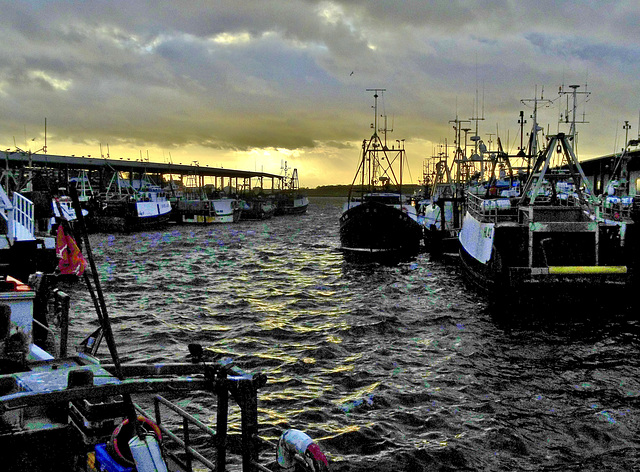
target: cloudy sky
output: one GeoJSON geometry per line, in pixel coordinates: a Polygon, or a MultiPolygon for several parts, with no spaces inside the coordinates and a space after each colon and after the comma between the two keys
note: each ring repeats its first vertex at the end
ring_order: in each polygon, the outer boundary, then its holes
{"type": "Polygon", "coordinates": [[[147,1],[1,1],[0,6],[0,147],[37,150],[44,145],[44,123],[46,117],[48,153],[98,156],[109,151],[111,158],[148,158],[153,161],[168,161],[280,173],[282,160],[298,170],[302,187],[352,182],[362,140],[371,135],[373,97],[367,88],[385,88],[378,112],[387,116],[390,140],[405,139],[412,181],[421,178],[423,161],[455,138],[450,120],[478,117],[479,134],[486,143],[499,134],[504,146],[515,153],[519,144],[518,111],[531,114],[531,102],[520,101],[542,95],[547,106],[540,110],[540,124],[552,134],[558,131],[558,119],[566,107],[566,98],[558,98],[559,86],[576,84],[590,95],[579,95],[579,130],[578,152],[582,159],[608,154],[623,146],[625,119],[631,124],[630,136],[637,136],[640,107],[640,3],[636,1],[493,0],[479,1],[373,0],[147,1]]]}

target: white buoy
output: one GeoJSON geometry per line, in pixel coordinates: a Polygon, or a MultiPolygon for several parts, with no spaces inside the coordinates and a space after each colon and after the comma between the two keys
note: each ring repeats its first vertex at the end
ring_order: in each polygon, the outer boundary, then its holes
{"type": "Polygon", "coordinates": [[[128,442],[130,450],[132,455],[138,472],[167,472],[167,467],[162,457],[159,443],[154,435],[145,435],[142,439],[135,434],[128,442]]]}

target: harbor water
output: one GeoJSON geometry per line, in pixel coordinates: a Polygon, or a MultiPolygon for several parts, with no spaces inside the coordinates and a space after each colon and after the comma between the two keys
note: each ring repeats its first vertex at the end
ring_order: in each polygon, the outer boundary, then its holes
{"type": "MultiPolygon", "coordinates": [[[[456,265],[431,260],[427,253],[395,266],[345,262],[339,248],[339,219],[343,198],[312,198],[307,214],[213,226],[170,226],[161,230],[128,234],[93,234],[90,238],[121,359],[126,362],[185,362],[188,343],[200,343],[211,359],[230,358],[245,371],[266,373],[269,382],[259,393],[260,436],[274,442],[288,427],[303,430],[317,441],[330,460],[332,471],[512,471],[567,471],[640,470],[640,326],[633,310],[598,308],[563,309],[563,313],[503,311],[466,285],[456,265]]],[[[96,326],[95,310],[82,282],[63,288],[72,295],[72,341],[78,342],[96,326]]],[[[215,405],[207,393],[180,399],[180,405],[215,429],[215,405]]],[[[230,415],[238,431],[238,413],[230,415]]],[[[108,357],[105,343],[99,354],[108,357]]]]}

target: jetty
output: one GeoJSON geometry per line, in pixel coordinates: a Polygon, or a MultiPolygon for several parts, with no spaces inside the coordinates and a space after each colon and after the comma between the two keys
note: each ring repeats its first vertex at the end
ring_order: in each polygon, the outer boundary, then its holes
{"type": "Polygon", "coordinates": [[[250,171],[200,165],[196,160],[187,165],[168,162],[152,162],[147,159],[120,159],[54,155],[16,149],[0,152],[0,180],[8,194],[17,191],[23,193],[34,205],[39,228],[48,232],[49,219],[58,204],[52,202],[66,199],[72,185],[77,187],[92,231],[98,229],[123,232],[163,225],[168,222],[205,224],[237,222],[241,219],[267,218],[274,214],[300,214],[306,212],[308,203],[307,195],[300,193],[297,168],[289,175],[285,162],[280,175],[259,171],[250,171]]]}
{"type": "Polygon", "coordinates": [[[38,154],[24,151],[4,152],[3,158],[5,170],[24,169],[22,170],[42,171],[47,169],[56,171],[71,178],[71,172],[84,170],[92,172],[97,172],[106,184],[111,173],[116,172],[126,172],[132,175],[137,174],[160,175],[177,175],[183,178],[187,176],[196,176],[203,187],[205,177],[213,178],[215,186],[225,187],[225,182],[237,189],[251,189],[252,178],[261,189],[266,181],[271,189],[281,189],[286,176],[256,171],[247,171],[200,165],[195,161],[189,165],[169,163],[153,162],[142,159],[137,160],[123,159],[83,157],[42,154],[38,154]]]}

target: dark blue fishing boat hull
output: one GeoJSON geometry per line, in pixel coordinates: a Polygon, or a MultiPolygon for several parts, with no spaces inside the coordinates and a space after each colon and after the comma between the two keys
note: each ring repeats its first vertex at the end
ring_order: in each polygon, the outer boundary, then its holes
{"type": "Polygon", "coordinates": [[[417,253],[420,247],[420,243],[423,237],[422,228],[417,222],[400,209],[387,205],[369,201],[352,207],[345,211],[340,218],[340,238],[343,251],[362,253],[417,253]]]}

